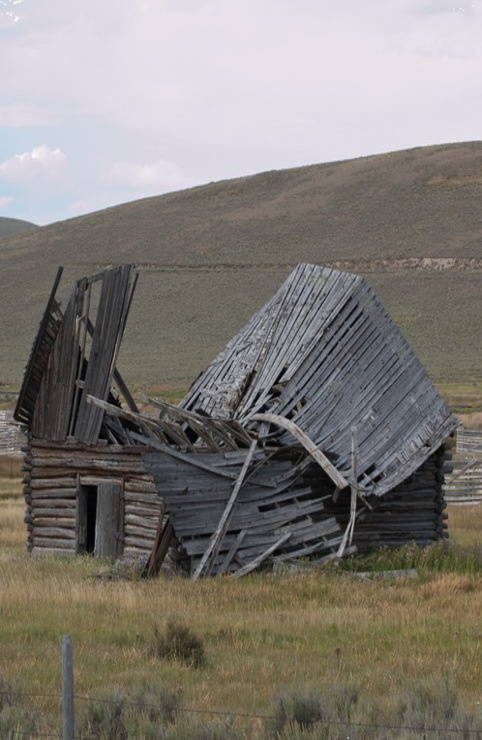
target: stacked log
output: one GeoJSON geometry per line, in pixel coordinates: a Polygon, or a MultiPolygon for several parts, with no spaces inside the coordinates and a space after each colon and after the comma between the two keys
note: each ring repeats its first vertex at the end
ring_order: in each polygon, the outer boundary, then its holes
{"type": "Polygon", "coordinates": [[[149,557],[159,526],[159,518],[163,511],[163,502],[157,494],[153,479],[147,472],[142,461],[146,448],[122,447],[102,444],[95,446],[86,446],[75,443],[55,443],[32,439],[25,452],[23,489],[26,503],[25,521],[28,533],[27,544],[29,552],[38,553],[49,551],[64,555],[71,555],[78,552],[78,503],[80,486],[86,482],[90,484],[104,480],[118,480],[121,486],[124,508],[123,556],[149,557]]]}
{"type": "Polygon", "coordinates": [[[26,520],[28,533],[28,546],[30,551],[34,552],[45,549],[54,550],[59,554],[75,554],[76,548],[77,481],[75,475],[54,479],[33,477],[24,487],[27,505],[26,520]]]}
{"type": "MultiPolygon", "coordinates": [[[[382,547],[399,547],[412,543],[423,546],[448,537],[446,507],[443,492],[443,470],[445,459],[445,449],[443,444],[418,470],[401,484],[381,497],[370,497],[368,501],[369,508],[358,502],[359,513],[354,530],[353,543],[360,552],[382,547]]],[[[343,527],[348,523],[348,505],[349,491],[338,497],[338,501],[325,507],[334,514],[343,527]]]]}
{"type": "Polygon", "coordinates": [[[143,557],[148,556],[152,549],[160,523],[160,518],[163,513],[163,501],[157,494],[156,488],[152,477],[148,474],[131,478],[127,478],[124,482],[124,499],[125,503],[124,516],[124,554],[133,557],[143,557]]]}

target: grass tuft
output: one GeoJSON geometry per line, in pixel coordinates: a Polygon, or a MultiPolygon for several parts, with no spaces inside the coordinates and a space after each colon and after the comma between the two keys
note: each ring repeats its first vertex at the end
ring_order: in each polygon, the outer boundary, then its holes
{"type": "Polygon", "coordinates": [[[153,656],[163,659],[170,660],[180,660],[193,667],[198,668],[205,664],[206,657],[203,642],[195,633],[186,626],[175,620],[170,620],[167,624],[165,634],[161,634],[155,624],[154,629],[154,641],[149,648],[148,653],[153,656]]]}
{"type": "Polygon", "coordinates": [[[9,707],[14,706],[18,699],[18,695],[16,690],[11,682],[10,682],[1,675],[0,676],[0,713],[2,713],[5,708],[9,707]]]}
{"type": "Polygon", "coordinates": [[[163,686],[150,685],[149,687],[139,686],[128,694],[123,690],[115,689],[88,703],[80,715],[77,729],[78,737],[84,740],[96,740],[100,738],[107,740],[126,740],[130,738],[165,738],[165,728],[175,722],[179,708],[178,696],[175,692],[167,689],[163,686]]]}
{"type": "Polygon", "coordinates": [[[355,573],[360,572],[408,571],[415,569],[419,574],[456,572],[470,574],[482,573],[482,545],[478,543],[466,546],[441,540],[425,547],[420,547],[414,543],[396,549],[382,548],[365,555],[347,558],[338,563],[336,567],[342,570],[355,573]]]}
{"type": "Polygon", "coordinates": [[[41,737],[45,732],[46,726],[45,722],[36,710],[22,705],[20,693],[14,684],[0,675],[0,737],[4,740],[17,740],[24,737],[33,738],[41,737]]]}
{"type": "Polygon", "coordinates": [[[395,713],[394,722],[409,728],[419,736],[424,737],[430,734],[436,737],[482,737],[482,712],[471,712],[460,706],[456,688],[451,678],[446,676],[441,679],[436,678],[430,681],[420,682],[415,682],[400,699],[395,713]]]}
{"type": "Polygon", "coordinates": [[[328,725],[333,722],[337,723],[349,723],[354,708],[358,701],[359,695],[358,689],[351,685],[340,685],[338,686],[330,686],[326,691],[302,690],[284,692],[277,697],[272,717],[267,724],[269,730],[274,738],[286,738],[286,732],[312,732],[317,725],[328,725]]]}

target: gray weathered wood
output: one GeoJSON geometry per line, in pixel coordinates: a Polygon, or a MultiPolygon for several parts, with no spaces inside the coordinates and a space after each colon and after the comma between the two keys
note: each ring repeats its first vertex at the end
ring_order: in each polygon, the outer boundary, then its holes
{"type": "Polygon", "coordinates": [[[210,573],[209,560],[216,557],[219,551],[219,544],[226,532],[227,528],[237,496],[240,490],[245,478],[257,444],[256,440],[253,440],[249,449],[235,485],[224,510],[218,525],[211,538],[209,545],[193,575],[192,580],[197,580],[201,574],[204,567],[206,566],[207,575],[210,573]]]}
{"type": "Polygon", "coordinates": [[[235,575],[239,577],[243,576],[257,568],[266,558],[274,552],[285,542],[290,538],[290,532],[286,532],[281,536],[277,542],[272,545],[252,561],[236,571],[235,575]]]}
{"type": "Polygon", "coordinates": [[[317,447],[303,430],[290,420],[274,414],[266,413],[259,413],[250,418],[254,421],[265,421],[276,425],[282,427],[288,431],[300,442],[310,455],[322,468],[333,481],[338,488],[342,489],[350,485],[348,480],[344,478],[324,454],[317,447]]]}

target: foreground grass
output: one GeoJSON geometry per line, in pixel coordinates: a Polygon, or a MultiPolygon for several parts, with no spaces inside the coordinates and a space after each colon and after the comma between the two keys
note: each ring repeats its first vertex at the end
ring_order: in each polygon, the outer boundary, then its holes
{"type": "MultiPolygon", "coordinates": [[[[33,694],[39,712],[58,720],[61,685],[61,639],[66,633],[73,637],[75,656],[75,688],[77,696],[100,697],[116,688],[125,696],[139,691],[139,686],[164,686],[182,706],[198,712],[225,711],[237,714],[266,715],[281,711],[275,697],[285,696],[284,711],[296,701],[313,702],[323,687],[355,686],[373,705],[397,712],[401,699],[415,682],[429,688],[449,677],[462,704],[475,712],[480,702],[481,587],[482,507],[453,507],[448,516],[453,544],[450,557],[440,549],[424,555],[386,555],[385,567],[416,564],[418,577],[358,579],[354,574],[331,571],[300,572],[294,575],[261,573],[241,579],[225,578],[204,580],[193,584],[187,579],[162,576],[152,581],[113,579],[108,566],[88,557],[67,559],[26,557],[20,479],[12,477],[0,502],[0,553],[1,627],[0,675],[23,693],[33,694]],[[173,621],[194,633],[205,650],[198,668],[187,660],[162,658],[158,640],[173,621]]],[[[193,737],[192,728],[183,736],[193,737]]]]}
{"type": "Polygon", "coordinates": [[[188,580],[160,578],[152,582],[106,581],[94,577],[100,566],[90,559],[56,560],[20,559],[2,561],[2,644],[0,671],[24,691],[38,695],[37,703],[45,712],[57,712],[60,684],[60,642],[63,634],[71,634],[75,646],[76,694],[96,697],[116,685],[126,691],[155,680],[180,693],[184,705],[197,710],[226,710],[237,713],[267,714],[274,697],[284,690],[313,690],[342,681],[360,686],[370,699],[385,703],[407,690],[413,681],[429,682],[443,675],[450,675],[466,705],[475,707],[480,699],[480,575],[443,573],[416,579],[380,580],[359,583],[348,576],[314,573],[291,576],[254,575],[243,580],[217,579],[191,584],[188,580]],[[196,670],[188,662],[160,660],[153,649],[157,630],[164,633],[168,620],[179,620],[204,641],[206,663],[196,670]]]}

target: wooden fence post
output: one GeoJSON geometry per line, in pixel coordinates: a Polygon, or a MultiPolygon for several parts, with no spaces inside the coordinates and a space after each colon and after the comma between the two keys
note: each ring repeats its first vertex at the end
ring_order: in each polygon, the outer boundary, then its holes
{"type": "Polygon", "coordinates": [[[63,732],[62,736],[63,740],[74,740],[75,734],[74,703],[74,670],[72,636],[64,635],[62,639],[62,704],[63,732]]]}

